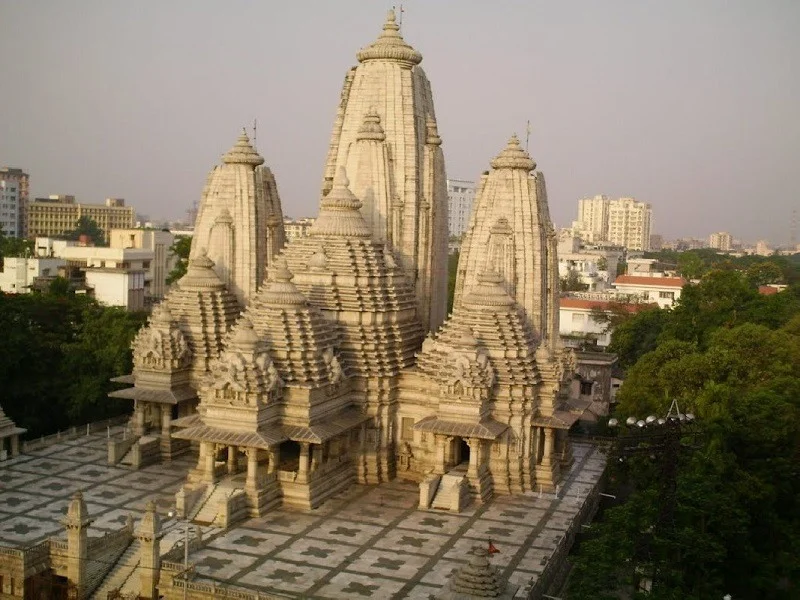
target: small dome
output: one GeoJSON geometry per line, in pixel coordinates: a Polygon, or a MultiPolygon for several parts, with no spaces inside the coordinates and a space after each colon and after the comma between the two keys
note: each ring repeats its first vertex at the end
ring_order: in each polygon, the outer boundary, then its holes
{"type": "Polygon", "coordinates": [[[270,279],[266,283],[263,290],[258,297],[260,301],[264,304],[275,306],[305,305],[307,302],[305,297],[292,282],[293,276],[287,266],[285,259],[280,259],[272,271],[270,279]]]}
{"type": "Polygon", "coordinates": [[[386,137],[383,129],[381,125],[381,120],[375,108],[373,107],[365,114],[362,126],[358,129],[357,140],[369,140],[384,141],[386,137]]]}
{"type": "Polygon", "coordinates": [[[494,271],[485,271],[477,275],[477,285],[467,291],[463,299],[463,303],[473,306],[480,307],[489,307],[510,306],[514,304],[514,300],[502,286],[504,279],[500,274],[494,271]]]}
{"type": "Polygon", "coordinates": [[[314,253],[309,259],[307,263],[308,268],[311,270],[319,271],[327,269],[327,258],[323,250],[321,249],[314,253]]]}
{"type": "Polygon", "coordinates": [[[309,231],[309,236],[337,236],[367,238],[371,237],[371,231],[358,209],[363,205],[348,188],[349,184],[344,167],[340,167],[334,180],[332,189],[321,201],[319,215],[309,231]]]}
{"type": "Polygon", "coordinates": [[[536,164],[531,158],[527,151],[522,148],[516,135],[512,135],[508,143],[507,147],[490,162],[492,168],[497,169],[503,168],[522,169],[526,171],[530,171],[536,168],[536,164]]]}
{"type": "Polygon", "coordinates": [[[177,284],[179,288],[195,288],[222,289],[226,287],[213,269],[214,263],[207,255],[205,248],[201,248],[197,256],[190,258],[186,274],[179,280],[177,284]]]}
{"type": "Polygon", "coordinates": [[[251,321],[246,317],[241,319],[237,325],[230,342],[230,346],[247,351],[251,351],[255,350],[259,343],[259,337],[253,326],[251,321]]]}
{"type": "Polygon", "coordinates": [[[399,32],[400,28],[396,21],[395,11],[390,9],[383,27],[383,31],[376,41],[357,53],[358,60],[362,63],[372,60],[386,60],[399,62],[410,67],[419,64],[422,60],[422,55],[408,44],[404,40],[399,32]]]}
{"type": "Polygon", "coordinates": [[[251,144],[244,128],[243,127],[242,132],[234,146],[222,157],[222,161],[227,164],[246,164],[256,166],[263,164],[264,160],[256,151],[251,144]]]}

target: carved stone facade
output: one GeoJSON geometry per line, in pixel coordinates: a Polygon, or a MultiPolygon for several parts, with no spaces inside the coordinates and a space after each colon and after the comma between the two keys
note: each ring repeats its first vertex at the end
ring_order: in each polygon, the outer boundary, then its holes
{"type": "Polygon", "coordinates": [[[279,254],[259,258],[258,251],[279,239],[257,224],[265,197],[241,193],[234,204],[222,203],[218,179],[235,166],[237,181],[247,183],[261,160],[243,135],[207,187],[198,219],[199,233],[187,273],[135,341],[134,387],[113,394],[136,400],[136,434],[146,437],[161,422],[162,457],[193,442],[199,449],[197,460],[176,500],[181,511],[196,522],[226,526],[248,516],[260,516],[281,504],[308,509],[355,483],[380,484],[399,477],[420,483],[420,507],[459,510],[471,501],[486,501],[494,495],[555,488],[572,455],[566,433],[583,410],[566,402],[575,357],[558,343],[557,260],[543,177],[515,137],[492,162],[492,171],[482,179],[460,260],[454,314],[445,322],[442,313],[446,300],[446,198],[443,160],[429,85],[419,66],[422,57],[401,39],[392,13],[379,40],[359,53],[360,65],[349,73],[332,138],[319,214],[307,236],[294,239],[279,254]],[[239,276],[254,269],[267,263],[265,280],[251,285],[239,276]],[[201,251],[202,239],[214,240],[216,228],[235,233],[201,251]]]}
{"type": "Polygon", "coordinates": [[[431,86],[421,66],[422,55],[403,40],[394,14],[391,10],[381,33],[375,42],[357,53],[359,64],[348,71],[341,94],[324,172],[323,195],[329,191],[339,168],[345,167],[352,191],[362,202],[361,211],[375,241],[388,244],[415,288],[420,320],[427,331],[435,331],[446,318],[447,276],[448,205],[444,159],[437,130],[431,86]]]}

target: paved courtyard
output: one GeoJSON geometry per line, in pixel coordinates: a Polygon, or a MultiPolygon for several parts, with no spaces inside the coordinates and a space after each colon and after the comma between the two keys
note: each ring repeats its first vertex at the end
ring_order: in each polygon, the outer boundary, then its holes
{"type": "MultiPolygon", "coordinates": [[[[399,480],[383,486],[355,486],[309,514],[280,509],[226,531],[204,527],[205,546],[190,555],[199,578],[242,588],[271,590],[305,598],[427,598],[440,590],[453,570],[469,561],[468,551],[475,545],[487,546],[490,539],[500,552],[491,559],[511,582],[523,586],[537,579],[602,473],[606,457],[590,445],[574,444],[575,462],[559,494],[526,494],[498,497],[486,505],[472,506],[464,514],[417,510],[418,486],[399,480]]],[[[95,535],[121,527],[129,513],[138,521],[148,500],[154,499],[163,518],[174,505],[174,496],[193,460],[186,458],[136,471],[106,465],[106,439],[101,436],[89,436],[40,449],[0,464],[0,546],[27,546],[63,532],[61,524],[71,494],[80,488],[84,492],[95,535]]],[[[181,534],[174,520],[167,520],[162,550],[171,547],[181,534]]]]}

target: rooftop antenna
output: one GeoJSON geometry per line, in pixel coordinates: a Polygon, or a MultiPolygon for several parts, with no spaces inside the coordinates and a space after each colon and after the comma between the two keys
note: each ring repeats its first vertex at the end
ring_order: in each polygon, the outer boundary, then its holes
{"type": "Polygon", "coordinates": [[[530,120],[527,121],[526,130],[526,140],[525,149],[527,153],[529,149],[529,139],[531,131],[531,129],[530,120]]]}
{"type": "Polygon", "coordinates": [[[254,150],[257,150],[257,118],[254,118],[253,127],[253,146],[254,150]]]}

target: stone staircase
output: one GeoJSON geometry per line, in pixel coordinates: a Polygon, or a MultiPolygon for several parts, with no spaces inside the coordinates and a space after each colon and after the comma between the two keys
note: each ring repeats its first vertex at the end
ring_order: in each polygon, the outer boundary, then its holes
{"type": "Polygon", "coordinates": [[[451,510],[455,501],[459,503],[459,498],[461,494],[462,482],[464,479],[464,474],[460,472],[454,473],[448,473],[442,476],[438,488],[431,505],[433,509],[451,510]]]}
{"type": "Polygon", "coordinates": [[[141,543],[137,540],[134,540],[101,582],[99,586],[91,596],[93,600],[107,600],[108,593],[116,589],[123,591],[138,591],[139,580],[134,576],[137,570],[140,560],[140,547],[141,543]]]}

